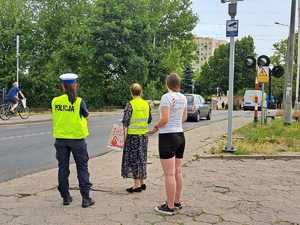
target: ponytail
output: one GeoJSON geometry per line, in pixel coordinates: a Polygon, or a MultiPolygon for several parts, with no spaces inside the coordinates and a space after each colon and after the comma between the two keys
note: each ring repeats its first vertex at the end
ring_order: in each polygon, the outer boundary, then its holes
{"type": "Polygon", "coordinates": [[[77,96],[77,86],[75,85],[64,84],[65,93],[68,95],[68,98],[72,105],[73,104],[74,104],[76,100],[77,96]]]}

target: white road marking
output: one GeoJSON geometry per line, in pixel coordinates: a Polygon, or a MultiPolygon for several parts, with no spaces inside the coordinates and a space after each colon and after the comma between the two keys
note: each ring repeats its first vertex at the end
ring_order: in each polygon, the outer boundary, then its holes
{"type": "Polygon", "coordinates": [[[3,137],[0,138],[0,141],[7,140],[9,140],[21,138],[33,137],[38,136],[48,135],[52,133],[53,132],[38,132],[40,133],[35,133],[20,135],[13,136],[3,137]]]}

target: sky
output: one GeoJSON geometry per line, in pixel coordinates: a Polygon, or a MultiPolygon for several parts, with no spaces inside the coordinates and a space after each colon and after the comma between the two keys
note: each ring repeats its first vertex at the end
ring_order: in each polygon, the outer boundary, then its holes
{"type": "MultiPolygon", "coordinates": [[[[276,25],[273,23],[278,22],[288,25],[290,20],[291,0],[244,0],[238,2],[238,10],[236,18],[239,20],[239,38],[249,35],[253,36],[255,41],[256,51],[258,55],[264,54],[272,56],[273,51],[273,44],[288,37],[289,32],[289,27],[285,26],[276,25]]],[[[222,40],[229,40],[226,35],[225,21],[229,19],[228,10],[228,4],[222,4],[220,0],[193,0],[193,4],[192,7],[194,12],[198,15],[199,19],[197,27],[195,28],[193,32],[196,36],[205,37],[211,37],[222,40]]]]}

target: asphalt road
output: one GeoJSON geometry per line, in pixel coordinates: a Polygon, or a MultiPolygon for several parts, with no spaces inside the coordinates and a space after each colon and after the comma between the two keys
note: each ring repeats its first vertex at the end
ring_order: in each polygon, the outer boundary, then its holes
{"type": "MultiPolygon", "coordinates": [[[[51,134],[51,122],[44,122],[42,123],[38,123],[19,125],[9,125],[0,127],[0,182],[44,170],[56,167],[57,163],[55,157],[55,150],[53,146],[54,141],[51,134]]],[[[103,154],[109,151],[107,147],[108,138],[110,134],[112,124],[120,120],[120,116],[104,116],[100,117],[91,117],[89,125],[90,131],[90,135],[87,140],[90,157],[95,157],[103,154]]],[[[197,126],[206,125],[217,120],[223,120],[227,118],[227,112],[221,111],[216,111],[212,113],[212,121],[203,120],[197,123],[188,122],[183,125],[186,130],[197,126]]],[[[244,112],[235,112],[235,115],[244,115],[244,112]]],[[[154,118],[155,122],[157,119],[157,114],[154,118]]]]}

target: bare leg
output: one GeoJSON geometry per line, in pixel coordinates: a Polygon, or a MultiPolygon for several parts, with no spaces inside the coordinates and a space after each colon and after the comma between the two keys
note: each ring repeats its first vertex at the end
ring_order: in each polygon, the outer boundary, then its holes
{"type": "Polygon", "coordinates": [[[11,108],[11,111],[14,112],[18,105],[18,103],[14,104],[11,108]]]}
{"type": "Polygon", "coordinates": [[[134,179],[134,188],[139,188],[141,185],[140,179],[134,179]]]}
{"type": "Polygon", "coordinates": [[[175,170],[175,157],[174,157],[170,159],[161,159],[161,164],[164,172],[165,178],[165,186],[167,198],[167,203],[169,208],[174,208],[175,195],[176,189],[175,170]]]}
{"type": "Polygon", "coordinates": [[[175,166],[175,172],[176,186],[175,203],[179,203],[181,200],[182,189],[183,185],[183,181],[182,166],[182,159],[176,159],[175,166]]]}

